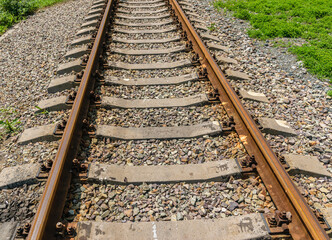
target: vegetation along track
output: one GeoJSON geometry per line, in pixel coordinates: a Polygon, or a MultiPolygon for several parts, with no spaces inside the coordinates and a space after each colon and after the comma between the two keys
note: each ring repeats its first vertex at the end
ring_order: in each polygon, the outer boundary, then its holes
{"type": "MultiPolygon", "coordinates": [[[[172,0],[114,1],[96,1],[88,15],[85,27],[78,35],[84,35],[72,44],[89,43],[68,53],[69,62],[59,67],[58,73],[64,75],[52,81],[49,92],[66,91],[79,83],[78,92],[71,92],[68,97],[58,97],[41,102],[40,107],[49,111],[71,107],[69,119],[58,124],[26,130],[18,141],[21,145],[32,141],[61,139],[55,160],[44,164],[38,173],[40,179],[48,179],[32,224],[18,229],[16,238],[39,239],[69,238],[84,239],[256,239],[264,238],[329,239],[325,231],[330,228],[317,213],[313,213],[293,183],[280,160],[272,151],[255,122],[246,111],[216,61],[230,62],[234,60],[211,56],[207,47],[224,50],[223,46],[209,42],[205,44],[202,40],[214,40],[214,36],[204,33],[198,35],[196,29],[206,30],[189,2],[172,0]],[[243,199],[243,195],[258,195],[253,200],[243,199]]],[[[245,74],[225,69],[228,78],[244,78],[245,74]]]]}

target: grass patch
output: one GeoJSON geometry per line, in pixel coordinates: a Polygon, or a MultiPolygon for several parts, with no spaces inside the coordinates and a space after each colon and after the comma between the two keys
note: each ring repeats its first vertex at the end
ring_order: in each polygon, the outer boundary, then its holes
{"type": "Polygon", "coordinates": [[[328,78],[332,84],[332,0],[237,0],[218,0],[214,2],[214,7],[218,9],[224,8],[233,12],[235,17],[249,21],[252,27],[248,32],[250,37],[261,39],[286,38],[300,38],[305,39],[307,43],[301,46],[289,46],[289,51],[297,55],[298,59],[303,61],[304,65],[311,73],[315,74],[320,78],[328,78]]]}
{"type": "Polygon", "coordinates": [[[0,35],[4,33],[9,27],[25,18],[27,16],[33,13],[38,9],[44,7],[52,5],[59,2],[64,1],[62,0],[0,0],[0,35]]]}

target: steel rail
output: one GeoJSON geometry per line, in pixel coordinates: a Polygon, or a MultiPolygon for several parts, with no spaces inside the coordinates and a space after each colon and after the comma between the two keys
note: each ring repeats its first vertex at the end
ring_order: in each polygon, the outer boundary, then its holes
{"type": "Polygon", "coordinates": [[[285,211],[290,211],[292,214],[292,221],[289,225],[289,229],[293,239],[329,239],[326,233],[321,227],[317,219],[294,184],[265,139],[251,117],[241,103],[239,98],[210,54],[207,48],[196,32],[180,6],[176,0],[169,0],[179,20],[182,24],[182,28],[187,34],[188,39],[192,41],[195,52],[199,54],[200,62],[207,68],[208,76],[214,87],[218,89],[220,94],[220,99],[227,112],[234,117],[236,124],[236,129],[249,154],[254,154],[257,164],[257,170],[261,178],[268,190],[274,202],[279,209],[285,211]]]}
{"type": "Polygon", "coordinates": [[[60,220],[64,206],[71,179],[71,165],[76,153],[82,134],[82,125],[83,119],[86,115],[89,107],[89,96],[90,92],[94,87],[94,74],[99,62],[99,57],[102,50],[102,45],[105,35],[111,12],[111,7],[114,0],[109,0],[108,2],[90,54],[72,109],[61,140],[60,145],[51,170],[40,202],[30,230],[27,239],[32,239],[36,240],[43,239],[47,240],[51,239],[55,239],[55,235],[56,223],[60,220]]]}

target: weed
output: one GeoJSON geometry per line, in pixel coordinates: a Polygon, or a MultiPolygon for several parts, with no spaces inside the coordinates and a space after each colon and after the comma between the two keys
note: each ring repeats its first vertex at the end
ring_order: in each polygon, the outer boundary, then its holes
{"type": "Polygon", "coordinates": [[[45,109],[40,108],[39,106],[34,106],[41,112],[39,112],[35,114],[40,114],[47,115],[49,112],[45,109]]]}
{"type": "Polygon", "coordinates": [[[15,132],[21,128],[18,126],[16,126],[22,122],[18,121],[18,118],[17,118],[11,121],[7,119],[5,120],[0,120],[0,125],[2,125],[7,131],[9,133],[15,132]]]}
{"type": "Polygon", "coordinates": [[[211,31],[215,31],[216,29],[216,24],[215,23],[211,23],[210,26],[206,27],[211,31]]]}
{"type": "Polygon", "coordinates": [[[20,126],[21,122],[20,122],[18,117],[15,116],[17,116],[17,112],[15,109],[11,108],[1,108],[0,111],[0,139],[2,139],[5,134],[9,134],[14,133],[20,130],[20,126]]]}

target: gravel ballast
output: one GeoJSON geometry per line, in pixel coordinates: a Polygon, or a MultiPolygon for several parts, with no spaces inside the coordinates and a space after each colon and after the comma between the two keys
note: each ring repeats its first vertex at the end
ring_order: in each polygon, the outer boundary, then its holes
{"type": "Polygon", "coordinates": [[[203,106],[182,107],[172,108],[160,108],[138,109],[114,109],[110,110],[100,109],[97,116],[96,124],[111,125],[125,127],[157,127],[188,126],[203,123],[209,121],[219,121],[221,124],[229,119],[221,105],[205,105],[203,106]]]}
{"type": "Polygon", "coordinates": [[[189,139],[157,140],[125,141],[116,140],[112,142],[109,138],[102,141],[95,138],[91,140],[86,140],[82,143],[79,158],[88,160],[88,162],[95,162],[134,166],[145,165],[164,165],[187,164],[194,164],[227,159],[236,159],[240,160],[246,158],[247,154],[236,133],[225,136],[209,137],[205,137],[189,139]]]}
{"type": "Polygon", "coordinates": [[[231,178],[228,182],[188,183],[162,184],[156,184],[126,185],[128,186],[114,185],[82,184],[72,184],[69,197],[63,218],[69,221],[79,221],[94,220],[99,221],[122,222],[133,221],[138,222],[161,221],[176,221],[196,219],[208,219],[221,218],[229,216],[243,215],[254,212],[268,212],[275,208],[272,201],[265,188],[257,179],[251,177],[244,180],[231,178]]]}
{"type": "Polygon", "coordinates": [[[207,94],[213,91],[213,86],[205,81],[197,81],[195,82],[189,82],[184,84],[178,85],[162,86],[164,85],[154,86],[122,86],[102,87],[101,92],[107,96],[112,96],[127,99],[141,99],[145,98],[150,99],[158,98],[156,99],[174,98],[178,98],[192,96],[198,94],[207,94]]]}
{"type": "Polygon", "coordinates": [[[32,220],[37,210],[39,200],[43,192],[45,183],[37,183],[29,186],[25,185],[12,189],[6,189],[0,190],[0,222],[18,221],[19,222],[27,222],[31,223],[32,220]]]}

